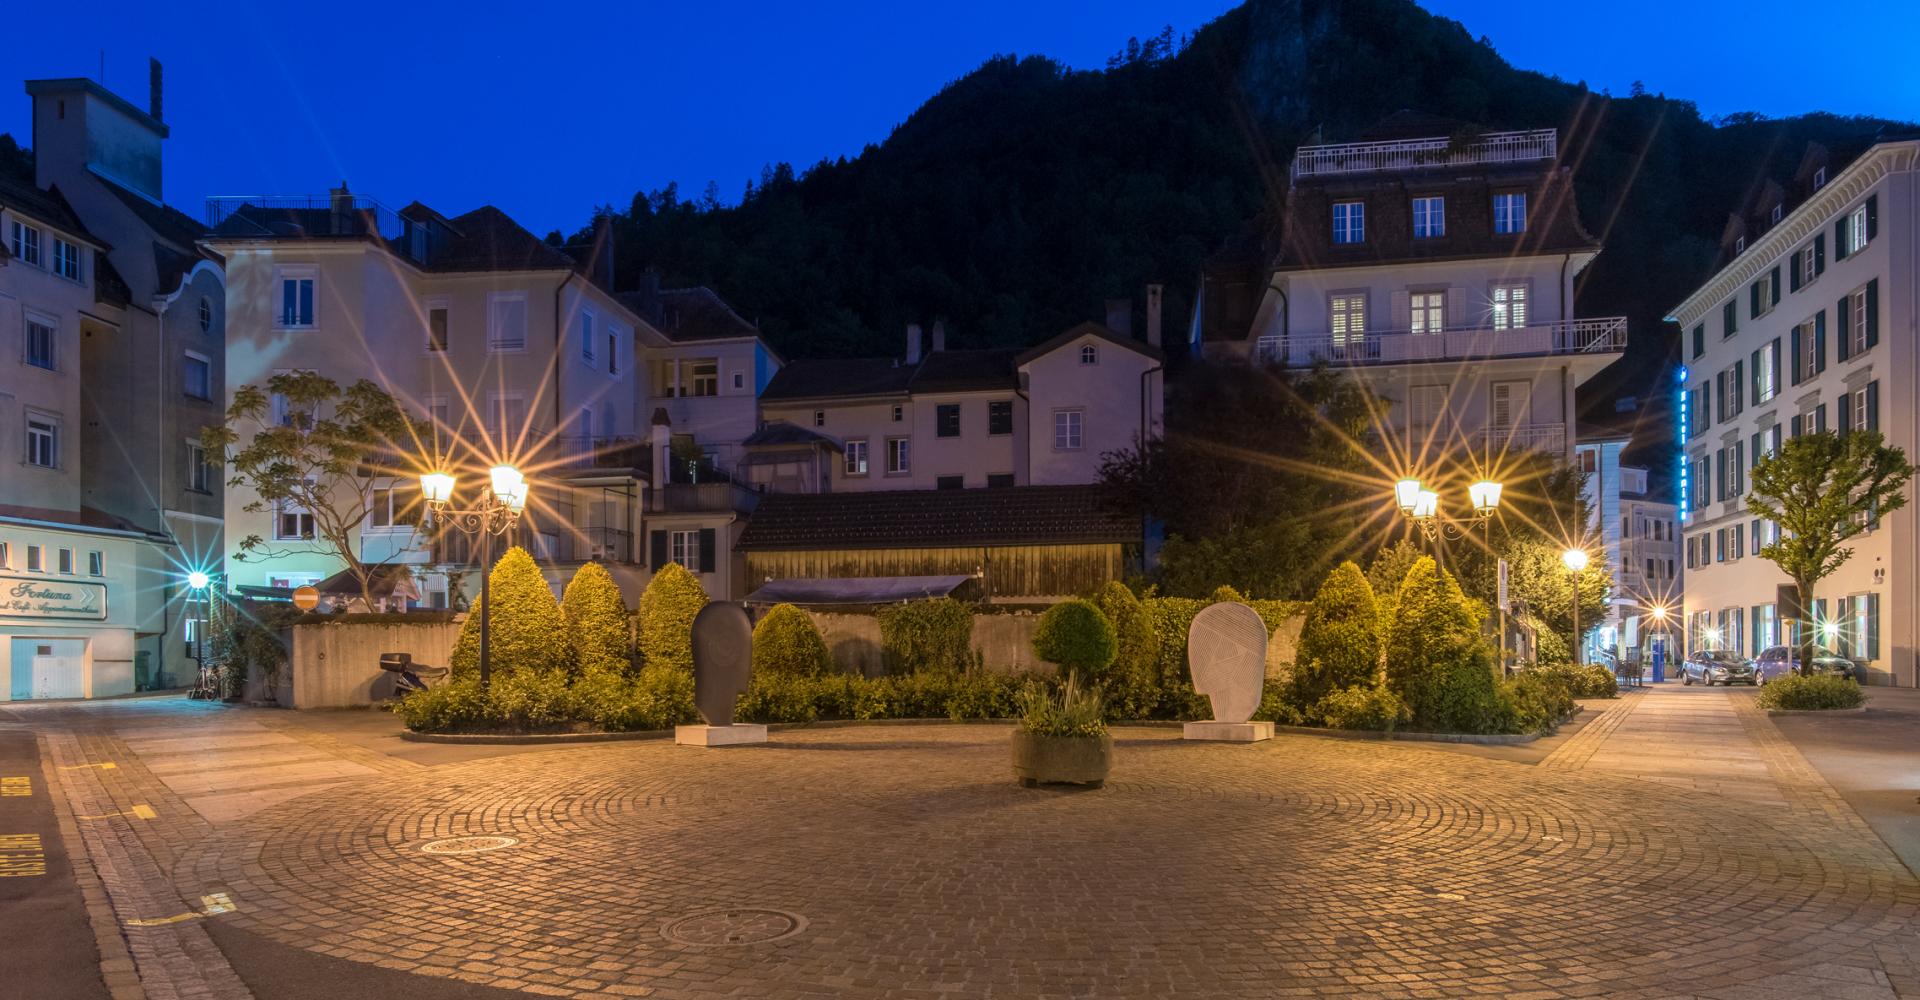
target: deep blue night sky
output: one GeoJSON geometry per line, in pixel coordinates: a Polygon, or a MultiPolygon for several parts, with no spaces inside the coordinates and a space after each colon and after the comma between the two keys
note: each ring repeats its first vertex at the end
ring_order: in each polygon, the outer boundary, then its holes
{"type": "MultiPolygon", "coordinates": [[[[8,11],[8,98],[0,101],[0,128],[27,142],[30,109],[20,79],[97,75],[104,47],[106,84],[144,108],[148,55],[166,63],[166,117],[173,129],[165,177],[168,200],[197,216],[205,195],[315,193],[342,179],[394,208],[416,198],[452,214],[492,201],[538,232],[581,225],[596,202],[624,206],[635,191],[677,182],[690,198],[715,179],[730,202],[765,163],[784,160],[802,166],[879,141],[928,96],[995,53],[1045,54],[1079,68],[1097,68],[1132,35],[1190,31],[1232,6],[1229,0],[978,0],[965,4],[821,3],[606,3],[511,4],[484,15],[487,4],[337,1],[324,4],[19,3],[8,11]]],[[[1624,94],[1636,78],[1653,91],[1693,100],[1710,116],[1748,109],[1777,115],[1816,110],[1920,119],[1920,75],[1902,46],[1920,34],[1920,5],[1908,0],[1852,0],[1834,9],[1787,2],[1630,0],[1584,5],[1512,0],[1426,0],[1428,9],[1460,20],[1516,64],[1624,94]],[[1777,67],[1757,64],[1770,52],[1785,53],[1777,67]],[[1846,18],[1808,13],[1845,8],[1846,18]]]]}

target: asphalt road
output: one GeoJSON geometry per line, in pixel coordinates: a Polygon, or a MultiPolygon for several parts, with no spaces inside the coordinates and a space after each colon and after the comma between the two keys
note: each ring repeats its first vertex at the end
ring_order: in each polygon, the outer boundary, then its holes
{"type": "Polygon", "coordinates": [[[1920,746],[1920,690],[1868,687],[1867,711],[1856,714],[1778,716],[1772,720],[1808,760],[1914,872],[1920,873],[1920,756],[1913,749],[1920,746]]]}
{"type": "Polygon", "coordinates": [[[60,834],[40,763],[35,734],[0,711],[0,985],[0,994],[38,1000],[95,1000],[109,995],[100,975],[99,954],[60,834]]]}

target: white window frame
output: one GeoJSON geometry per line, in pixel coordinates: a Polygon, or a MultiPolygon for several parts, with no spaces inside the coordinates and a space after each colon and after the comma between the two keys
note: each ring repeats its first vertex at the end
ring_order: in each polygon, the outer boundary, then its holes
{"type": "Polygon", "coordinates": [[[888,437],[886,441],[886,476],[902,476],[911,475],[911,465],[912,453],[910,437],[888,437]]]}
{"type": "Polygon", "coordinates": [[[213,310],[210,298],[203,296],[199,299],[198,312],[198,318],[201,331],[206,333],[211,331],[213,320],[213,310]]]}
{"type": "Polygon", "coordinates": [[[1439,334],[1446,330],[1447,295],[1445,290],[1413,290],[1408,293],[1409,311],[1409,329],[1417,334],[1439,334]]]}
{"type": "Polygon", "coordinates": [[[1329,330],[1333,342],[1336,347],[1362,343],[1367,330],[1368,305],[1366,292],[1336,292],[1329,295],[1328,304],[1329,330]]]}
{"type": "Polygon", "coordinates": [[[212,468],[206,461],[206,453],[204,447],[200,441],[189,438],[185,441],[187,448],[187,489],[192,492],[211,494],[213,481],[212,468]]]}
{"type": "Polygon", "coordinates": [[[1063,452],[1084,450],[1085,421],[1084,408],[1074,407],[1054,410],[1054,437],[1053,450],[1063,452]]]}
{"type": "Polygon", "coordinates": [[[422,314],[424,325],[422,345],[424,354],[429,355],[443,354],[451,350],[451,316],[450,299],[446,297],[434,297],[426,299],[422,302],[422,314]],[[433,316],[437,312],[443,315],[445,327],[443,332],[445,339],[439,346],[435,346],[435,332],[433,328],[433,316]]]}
{"type": "Polygon", "coordinates": [[[531,317],[527,293],[523,291],[491,292],[488,297],[487,346],[489,353],[501,354],[526,352],[531,317]],[[504,327],[505,311],[516,303],[519,307],[520,323],[517,338],[511,337],[504,327]]]}
{"type": "Polygon", "coordinates": [[[1331,238],[1334,245],[1341,246],[1359,245],[1365,242],[1365,202],[1360,200],[1335,201],[1331,206],[1332,224],[1331,238]]]}
{"type": "Polygon", "coordinates": [[[892,422],[903,422],[904,418],[904,409],[902,405],[897,404],[892,406],[890,416],[892,422]]]}
{"type": "Polygon", "coordinates": [[[1087,344],[1080,347],[1079,354],[1079,363],[1084,366],[1098,365],[1098,349],[1096,345],[1087,344]]]}
{"type": "MultiPolygon", "coordinates": [[[[277,330],[311,330],[319,328],[321,321],[321,302],[318,279],[318,268],[311,266],[278,266],[274,270],[273,328],[277,330]],[[292,323],[286,309],[286,290],[288,282],[304,282],[309,285],[310,311],[303,322],[299,322],[297,316],[292,323]]],[[[298,297],[296,292],[296,307],[298,302],[298,297]]]]}
{"type": "Polygon", "coordinates": [[[22,332],[22,363],[31,367],[57,372],[61,370],[61,326],[57,318],[49,315],[30,311],[24,313],[24,322],[22,332]],[[47,356],[45,365],[35,359],[34,344],[36,328],[47,330],[47,356]]]}
{"type": "Polygon", "coordinates": [[[1850,256],[1864,249],[1868,243],[1866,228],[1866,208],[1863,202],[1848,214],[1846,255],[1850,256]]]}
{"type": "Polygon", "coordinates": [[[736,371],[732,373],[732,387],[734,391],[744,391],[745,387],[745,373],[741,371],[736,371]]]}
{"type": "Polygon", "coordinates": [[[1445,237],[1445,197],[1438,195],[1416,197],[1412,198],[1413,237],[1418,240],[1445,237]]]}
{"type": "Polygon", "coordinates": [[[668,532],[669,560],[682,566],[690,572],[697,573],[708,572],[707,568],[700,566],[700,529],[673,529],[668,532]]]}
{"type": "Polygon", "coordinates": [[[720,361],[718,357],[704,357],[702,358],[688,358],[681,361],[685,374],[680,387],[680,395],[687,397],[707,398],[719,396],[719,388],[721,381],[720,361]],[[703,380],[711,379],[711,391],[699,391],[703,380]],[[700,369],[711,366],[711,371],[704,373],[700,369]]]}
{"type": "Polygon", "coordinates": [[[848,439],[844,445],[843,475],[850,477],[864,477],[869,475],[869,441],[864,438],[848,439]]]}
{"type": "Polygon", "coordinates": [[[211,357],[191,350],[184,352],[181,375],[182,379],[181,386],[183,394],[189,398],[206,401],[212,400],[213,377],[211,357]],[[199,364],[204,372],[204,390],[198,394],[194,392],[190,384],[189,374],[195,362],[199,364]]]}
{"type": "Polygon", "coordinates": [[[40,545],[28,545],[26,548],[27,554],[25,571],[32,573],[45,573],[44,554],[44,547],[40,545]]]}
{"type": "Polygon", "coordinates": [[[11,248],[13,258],[24,264],[38,268],[44,268],[42,249],[42,234],[40,229],[15,218],[11,224],[11,248]]]}
{"type": "Polygon", "coordinates": [[[1783,203],[1776,203],[1773,207],[1770,214],[1770,222],[1776,224],[1781,221],[1784,213],[1783,203]]]}
{"type": "Polygon", "coordinates": [[[59,547],[56,553],[56,572],[63,575],[73,575],[77,564],[75,558],[75,550],[69,547],[59,547]]]}
{"type": "Polygon", "coordinates": [[[56,470],[61,468],[61,419],[58,415],[43,411],[30,409],[26,411],[25,429],[25,464],[36,467],[56,470]],[[48,460],[41,461],[42,456],[48,460]]]}
{"type": "Polygon", "coordinates": [[[1496,234],[1505,235],[1515,235],[1525,233],[1528,227],[1527,211],[1528,207],[1528,197],[1525,191],[1519,192],[1498,192],[1493,195],[1493,229],[1496,234]]]}
{"type": "Polygon", "coordinates": [[[418,488],[409,486],[402,481],[396,480],[389,485],[375,487],[369,491],[369,513],[362,530],[363,534],[401,534],[413,532],[416,526],[401,519],[411,508],[418,517],[418,488]]]}
{"type": "Polygon", "coordinates": [[[1495,282],[1489,291],[1490,307],[1490,326],[1498,331],[1524,329],[1528,324],[1530,291],[1528,282],[1495,282]]]}
{"type": "Polygon", "coordinates": [[[90,550],[87,555],[88,576],[97,577],[104,576],[104,556],[101,550],[90,550]]]}
{"type": "Polygon", "coordinates": [[[314,515],[301,504],[291,499],[274,500],[272,507],[273,519],[272,529],[274,541],[312,541],[317,539],[317,531],[315,527],[314,515]],[[295,518],[296,531],[290,534],[283,530],[285,524],[283,519],[290,517],[295,518]],[[305,526],[305,533],[301,533],[299,527],[303,522],[305,526]]]}
{"type": "Polygon", "coordinates": [[[597,348],[594,330],[596,314],[593,310],[582,308],[580,312],[578,333],[580,348],[579,360],[588,367],[597,367],[597,348]]]}
{"type": "Polygon", "coordinates": [[[1798,251],[1800,259],[1800,288],[1804,289],[1814,281],[1818,276],[1815,266],[1816,262],[1815,246],[1810,242],[1798,251]]]}
{"type": "Polygon", "coordinates": [[[60,278],[76,283],[83,283],[80,244],[68,241],[56,235],[52,238],[53,250],[50,271],[60,278]]]}
{"type": "Polygon", "coordinates": [[[1869,350],[1868,339],[1867,290],[1864,285],[1848,293],[1849,304],[1848,323],[1849,327],[1845,334],[1849,339],[1850,358],[1864,353],[1869,350]]]}

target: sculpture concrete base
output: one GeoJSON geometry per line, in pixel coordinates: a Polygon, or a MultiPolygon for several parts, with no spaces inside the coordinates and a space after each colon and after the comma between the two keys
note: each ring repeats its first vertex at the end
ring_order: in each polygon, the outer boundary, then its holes
{"type": "Polygon", "coordinates": [[[675,727],[675,743],[682,745],[710,747],[766,743],[769,739],[766,725],[737,723],[729,726],[695,725],[683,725],[675,727]]]}
{"type": "Polygon", "coordinates": [[[1183,739],[1189,740],[1235,742],[1248,743],[1269,740],[1274,736],[1274,723],[1266,721],[1254,721],[1242,723],[1231,723],[1212,721],[1186,722],[1183,727],[1183,739]]]}

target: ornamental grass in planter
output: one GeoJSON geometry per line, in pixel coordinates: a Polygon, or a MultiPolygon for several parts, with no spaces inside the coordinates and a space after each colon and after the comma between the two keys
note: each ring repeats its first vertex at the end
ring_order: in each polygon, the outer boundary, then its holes
{"type": "Polygon", "coordinates": [[[1030,685],[1022,695],[1020,724],[1012,736],[1013,769],[1017,779],[1027,788],[1049,783],[1079,784],[1097,788],[1102,786],[1111,766],[1112,739],[1103,720],[1103,697],[1099,687],[1082,687],[1076,675],[1071,674],[1057,690],[1038,684],[1030,685]]]}

